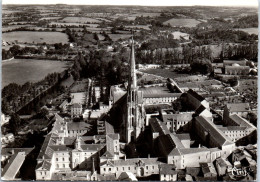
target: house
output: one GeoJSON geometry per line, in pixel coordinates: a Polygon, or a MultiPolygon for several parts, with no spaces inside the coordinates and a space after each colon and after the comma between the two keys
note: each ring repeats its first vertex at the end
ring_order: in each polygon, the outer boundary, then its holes
{"type": "Polygon", "coordinates": [[[159,174],[159,166],[162,162],[159,161],[158,158],[132,158],[130,159],[123,159],[108,161],[110,160],[105,161],[100,163],[100,174],[102,175],[111,174],[115,174],[119,172],[130,172],[134,174],[135,176],[140,177],[145,176],[149,176],[153,174],[159,174]]]}
{"type": "Polygon", "coordinates": [[[240,66],[236,64],[231,65],[233,66],[225,66],[225,74],[228,75],[248,75],[250,71],[250,67],[248,66],[240,66]]]}
{"type": "Polygon", "coordinates": [[[249,104],[250,103],[227,103],[225,107],[224,106],[224,110],[223,117],[227,117],[227,115],[231,115],[236,114],[242,117],[247,118],[248,113],[251,111],[249,104]]]}
{"type": "Polygon", "coordinates": [[[213,164],[214,163],[201,163],[202,172],[205,179],[206,178],[213,178],[211,177],[215,178],[217,177],[217,173],[215,168],[213,164]]]}
{"type": "Polygon", "coordinates": [[[9,143],[14,141],[14,137],[13,133],[9,133],[7,134],[2,136],[1,139],[2,144],[5,143],[9,143]]]}
{"type": "Polygon", "coordinates": [[[231,171],[232,170],[232,166],[230,162],[225,159],[221,158],[217,158],[219,159],[216,159],[216,169],[218,173],[219,176],[222,176],[226,174],[226,173],[231,171]]]}
{"type": "Polygon", "coordinates": [[[211,119],[201,116],[197,116],[194,120],[194,129],[197,133],[199,137],[211,147],[217,147],[221,149],[226,151],[226,155],[230,154],[233,149],[235,148],[235,144],[232,140],[232,139],[227,136],[219,129],[216,126],[211,119]]]}
{"type": "Polygon", "coordinates": [[[10,118],[11,117],[2,113],[1,116],[1,126],[4,124],[9,122],[10,118]]]}
{"type": "Polygon", "coordinates": [[[185,113],[171,114],[167,114],[165,111],[161,110],[160,113],[160,115],[163,121],[169,130],[173,132],[179,130],[180,128],[185,126],[188,125],[189,121],[190,123],[192,119],[193,112],[185,113]]]}
{"type": "Polygon", "coordinates": [[[79,117],[82,113],[82,105],[78,103],[74,103],[73,105],[72,103],[71,110],[71,117],[79,117]]]}
{"type": "Polygon", "coordinates": [[[185,176],[185,181],[194,181],[191,175],[187,174],[185,176]]]}
{"type": "Polygon", "coordinates": [[[65,100],[59,105],[59,107],[63,113],[64,112],[67,110],[68,102],[69,101],[65,100]]]}
{"type": "Polygon", "coordinates": [[[175,165],[171,164],[163,164],[158,168],[160,168],[159,173],[160,177],[160,181],[177,181],[177,176],[178,174],[176,170],[175,165]]]}

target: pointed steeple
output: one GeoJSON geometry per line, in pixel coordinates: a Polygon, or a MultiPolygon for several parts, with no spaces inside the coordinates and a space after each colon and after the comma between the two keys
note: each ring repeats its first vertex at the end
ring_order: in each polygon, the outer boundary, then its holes
{"type": "Polygon", "coordinates": [[[135,69],[135,57],[134,42],[133,35],[132,37],[131,46],[130,61],[130,70],[129,81],[128,85],[129,83],[129,88],[131,89],[135,89],[137,87],[137,83],[135,69]]]}

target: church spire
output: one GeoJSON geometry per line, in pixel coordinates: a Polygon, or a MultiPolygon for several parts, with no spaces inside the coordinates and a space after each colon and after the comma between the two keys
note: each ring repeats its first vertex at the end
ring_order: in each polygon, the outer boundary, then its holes
{"type": "Polygon", "coordinates": [[[131,89],[135,89],[137,86],[136,76],[135,69],[135,55],[134,44],[134,40],[132,35],[131,47],[130,60],[130,68],[129,83],[129,88],[131,89]]]}

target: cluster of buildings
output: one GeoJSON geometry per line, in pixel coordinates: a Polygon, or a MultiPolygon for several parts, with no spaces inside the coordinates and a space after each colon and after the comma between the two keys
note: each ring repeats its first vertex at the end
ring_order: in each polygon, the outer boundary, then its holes
{"type": "Polygon", "coordinates": [[[223,63],[219,64],[217,63],[213,65],[214,67],[214,72],[218,74],[231,75],[243,75],[256,74],[257,72],[257,67],[251,62],[247,60],[239,60],[241,61],[235,60],[223,60],[223,63]]]}
{"type": "MultiPolygon", "coordinates": [[[[256,137],[256,127],[245,119],[251,110],[249,104],[245,103],[226,104],[223,113],[215,112],[209,103],[197,90],[181,88],[174,80],[168,80],[168,83],[143,87],[137,85],[135,65],[134,45],[132,43],[130,59],[130,71],[128,84],[123,86],[112,86],[110,90],[109,105],[100,104],[98,111],[84,111],[81,103],[60,98],[60,106],[61,114],[56,113],[39,153],[35,170],[36,180],[89,180],[93,181],[124,180],[136,181],[155,176],[156,180],[167,181],[175,181],[179,180],[186,181],[202,180],[237,179],[239,175],[238,170],[245,171],[248,179],[255,179],[256,167],[256,154],[257,146],[249,145],[245,147],[236,147],[239,141],[252,137],[256,137]],[[126,147],[136,150],[135,145],[142,141],[143,133],[147,134],[145,144],[149,145],[149,151],[147,157],[131,156],[126,151],[126,147]],[[154,113],[146,113],[146,106],[157,106],[161,104],[171,106],[175,100],[181,100],[182,110],[166,109],[160,109],[154,113]],[[82,117],[84,120],[76,121],[72,119],[82,117]],[[115,115],[119,118],[120,122],[110,122],[116,120],[115,115]],[[71,117],[64,115],[65,111],[69,113],[71,117]],[[114,116],[111,111],[117,111],[114,116]]],[[[10,167],[16,163],[20,165],[28,153],[18,150],[6,166],[10,167]]],[[[10,179],[14,176],[9,176],[8,169],[4,169],[5,179],[10,179]]]]}

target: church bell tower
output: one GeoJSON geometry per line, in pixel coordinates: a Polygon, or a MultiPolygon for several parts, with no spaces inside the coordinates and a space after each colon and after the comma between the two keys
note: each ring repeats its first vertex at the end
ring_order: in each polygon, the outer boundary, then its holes
{"type": "Polygon", "coordinates": [[[134,41],[132,37],[131,47],[130,58],[130,66],[129,70],[130,72],[128,81],[127,96],[127,110],[125,128],[125,138],[127,143],[128,143],[137,139],[144,127],[143,105],[143,95],[142,91],[138,91],[136,74],[135,65],[135,58],[134,45],[134,41]]]}

